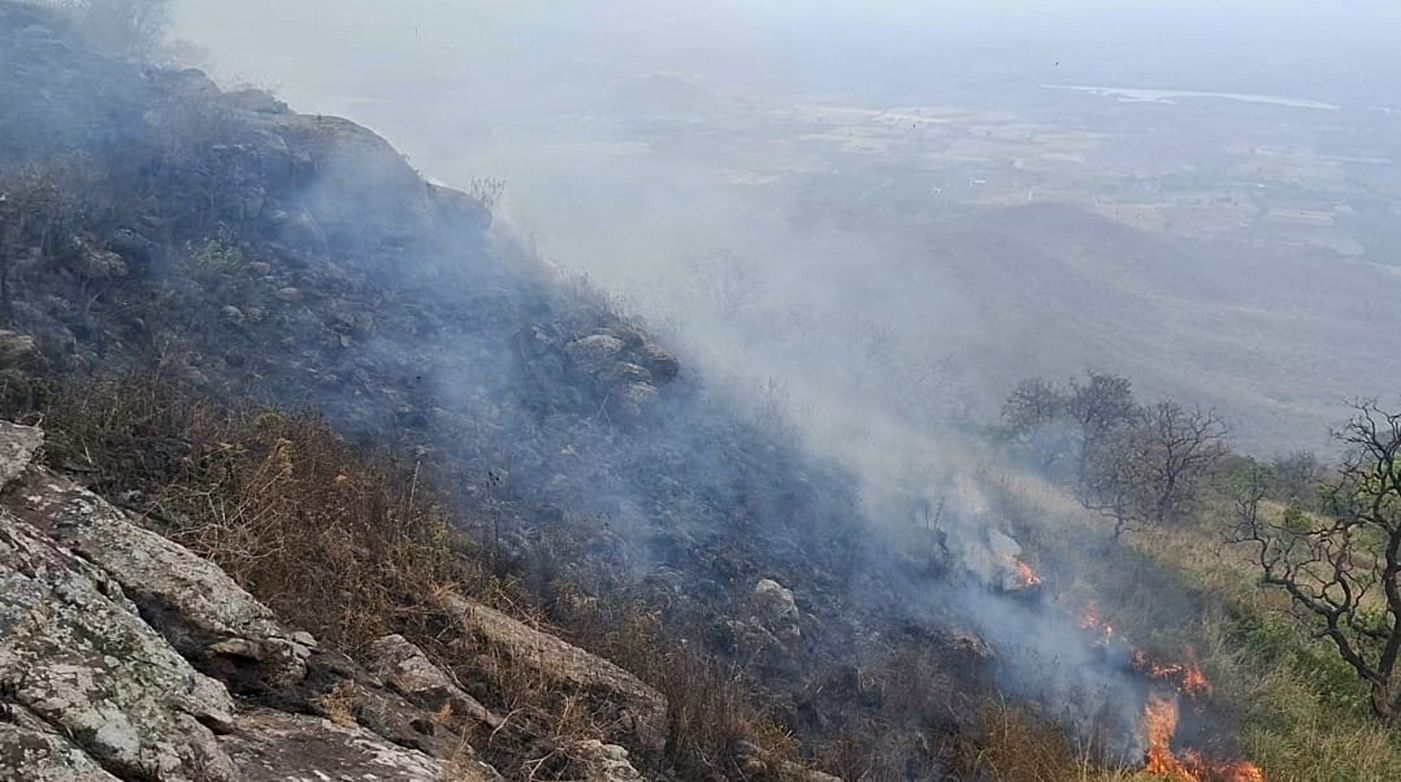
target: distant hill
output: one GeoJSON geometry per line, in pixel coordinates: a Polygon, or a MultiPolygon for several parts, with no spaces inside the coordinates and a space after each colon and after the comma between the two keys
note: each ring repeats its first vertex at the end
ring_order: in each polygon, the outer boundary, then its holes
{"type": "Polygon", "coordinates": [[[1401,356],[1386,349],[1380,335],[1401,329],[1401,277],[1385,268],[1336,260],[1319,261],[1285,253],[1262,253],[1258,248],[1188,245],[1152,235],[1071,205],[1042,204],[982,211],[953,223],[933,225],[901,274],[924,275],[931,285],[950,285],[972,310],[970,361],[986,366],[1007,385],[1028,374],[1069,375],[1088,363],[1131,377],[1147,396],[1163,395],[1219,407],[1232,423],[1234,439],[1243,447],[1268,451],[1322,445],[1328,428],[1346,415],[1342,402],[1355,395],[1389,394],[1401,380],[1401,356]]]}

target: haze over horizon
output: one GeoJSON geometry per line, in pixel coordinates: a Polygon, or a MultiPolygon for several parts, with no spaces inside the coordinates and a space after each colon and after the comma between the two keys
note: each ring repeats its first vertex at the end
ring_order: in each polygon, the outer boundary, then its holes
{"type": "Polygon", "coordinates": [[[1087,364],[1128,374],[1153,395],[1169,394],[1226,410],[1244,446],[1268,451],[1320,445],[1348,396],[1382,393],[1401,367],[1337,349],[1370,326],[1337,307],[1355,292],[1385,297],[1400,244],[1384,174],[1401,155],[1394,141],[1401,101],[1386,73],[1401,72],[1401,58],[1390,44],[1401,27],[1401,9],[1386,2],[1137,3],[1098,2],[882,3],[707,2],[701,4],[493,2],[352,3],[183,0],[172,35],[205,48],[220,80],[269,87],[300,110],[344,115],[380,131],[429,177],[460,187],[485,177],[506,182],[501,214],[552,261],[596,278],[654,320],[687,323],[684,336],[731,371],[776,376],[821,398],[839,353],[866,349],[830,343],[800,358],[766,333],[722,327],[686,299],[697,258],[724,254],[766,270],[761,320],[826,307],[897,335],[904,364],[941,362],[959,376],[941,395],[982,399],[986,414],[1020,374],[1066,375],[1087,364]],[[1019,218],[996,210],[1032,204],[1069,205],[1111,222],[1053,221],[1068,234],[1043,233],[1014,249],[946,235],[968,215],[978,215],[1003,242],[1019,218]],[[1004,293],[968,276],[971,263],[1027,267],[1004,293]],[[1044,275],[1068,294],[1052,302],[1020,299],[1017,281],[1044,275]],[[1110,292],[1081,301],[1075,277],[1086,274],[1110,292]],[[932,247],[961,247],[954,263],[918,261],[932,247]],[[1234,290],[1235,307],[1198,300],[1207,291],[1234,290]],[[999,298],[1026,315],[1020,324],[997,312],[999,298]]]}

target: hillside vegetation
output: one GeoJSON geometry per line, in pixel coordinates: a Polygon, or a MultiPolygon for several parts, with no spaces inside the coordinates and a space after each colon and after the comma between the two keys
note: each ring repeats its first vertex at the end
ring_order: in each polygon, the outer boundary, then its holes
{"type": "MultiPolygon", "coordinates": [[[[1396,732],[1375,719],[1359,681],[1259,577],[1241,549],[1223,545],[1240,482],[1265,467],[1229,451],[1214,412],[1134,400],[1127,379],[1093,373],[1068,385],[1037,382],[1019,389],[1008,422],[966,425],[998,437],[945,457],[958,465],[903,465],[920,480],[877,494],[851,467],[810,449],[779,407],[734,398],[586,282],[562,275],[496,225],[491,182],[467,194],[426,182],[383,138],[344,119],[298,114],[266,91],[221,89],[199,71],[140,66],[93,43],[64,16],[25,3],[0,3],[0,242],[0,413],[46,433],[4,498],[19,509],[43,481],[78,481],[116,509],[104,517],[193,569],[246,590],[277,627],[258,637],[205,638],[142,597],[143,641],[191,681],[214,678],[238,713],[312,715],[401,753],[405,763],[446,762],[463,778],[566,779],[894,780],[911,779],[1092,780],[1382,780],[1401,774],[1396,732]],[[364,672],[391,647],[453,696],[430,715],[364,672]],[[292,678],[227,643],[275,642],[311,660],[292,678]],[[1178,732],[1153,733],[1147,719],[1167,698],[1182,717],[1178,732]],[[1197,438],[1189,454],[1174,448],[1181,433],[1197,438]]],[[[239,779],[195,764],[133,766],[117,745],[102,772],[129,779],[239,779]]],[[[1328,518],[1274,472],[1265,512],[1328,518]]],[[[62,536],[33,544],[97,591],[103,580],[65,553],[62,536]]],[[[0,680],[0,723],[44,700],[0,680]]],[[[260,729],[204,717],[214,746],[260,729]]],[[[120,573],[131,555],[115,544],[95,549],[120,573]]],[[[16,540],[48,526],[15,510],[16,540]]],[[[110,745],[77,730],[83,749],[110,745]]]]}

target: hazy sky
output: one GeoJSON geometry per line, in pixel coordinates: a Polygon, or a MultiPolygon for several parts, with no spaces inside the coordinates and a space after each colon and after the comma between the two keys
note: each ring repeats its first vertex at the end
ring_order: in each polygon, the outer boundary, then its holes
{"type": "Polygon", "coordinates": [[[1401,34],[1401,5],[1390,0],[1201,2],[1197,0],[983,0],[979,2],[798,2],[791,0],[660,2],[641,0],[402,0],[390,4],[379,0],[181,0],[176,34],[208,47],[223,74],[277,87],[299,104],[431,87],[423,82],[485,78],[524,86],[551,79],[573,82],[656,69],[676,70],[724,81],[806,90],[866,93],[873,100],[952,83],[997,86],[1057,79],[1114,83],[1118,85],[1288,93],[1332,101],[1388,102],[1399,89],[1389,74],[1401,73],[1401,59],[1391,51],[1401,34]]]}
{"type": "MultiPolygon", "coordinates": [[[[341,114],[383,133],[428,176],[458,187],[479,176],[503,177],[508,187],[503,215],[551,261],[590,273],[605,286],[654,301],[694,282],[677,276],[694,256],[720,250],[761,259],[778,274],[789,311],[851,310],[913,341],[912,354],[933,353],[974,307],[927,280],[905,310],[891,302],[911,286],[870,269],[897,269],[907,257],[922,258],[922,224],[902,225],[904,244],[883,221],[890,210],[862,203],[869,182],[902,176],[881,166],[918,166],[918,160],[824,158],[776,108],[810,103],[875,108],[942,105],[1031,122],[1060,122],[1071,94],[1046,91],[1046,83],[1264,94],[1338,104],[1351,122],[1384,116],[1369,106],[1401,107],[1401,3],[1396,0],[955,0],[840,2],[816,0],[483,0],[177,0],[176,36],[208,49],[217,78],[271,88],[300,111],[341,114]],[[834,235],[792,218],[808,178],[825,179],[816,192],[835,193],[870,220],[860,235],[834,235]],[[735,185],[728,173],[792,173],[774,188],[735,185]],[[678,112],[654,122],[653,107],[720,102],[720,111],[678,112]]],[[[1170,155],[1178,142],[1268,146],[1280,142],[1271,132],[1247,140],[1226,125],[1212,142],[1183,140],[1172,130],[1156,140],[1170,155]]],[[[1084,130],[1118,130],[1152,120],[1106,101],[1084,130]]],[[[1083,366],[1095,345],[1069,340],[1056,372],[1083,366]]],[[[1007,378],[990,373],[979,398],[999,399],[1007,378]]],[[[997,330],[978,341],[993,354],[1010,342],[997,330]]],[[[1336,129],[1347,141],[1365,140],[1368,127],[1356,124],[1336,129]]],[[[820,355],[844,355],[839,344],[820,355]]]]}

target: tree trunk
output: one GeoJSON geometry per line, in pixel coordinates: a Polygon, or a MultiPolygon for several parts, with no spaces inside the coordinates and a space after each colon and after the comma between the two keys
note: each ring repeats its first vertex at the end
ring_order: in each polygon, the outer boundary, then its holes
{"type": "Polygon", "coordinates": [[[1397,713],[1393,688],[1390,683],[1378,683],[1374,682],[1371,686],[1370,705],[1375,714],[1382,723],[1390,726],[1396,724],[1397,713]]]}

